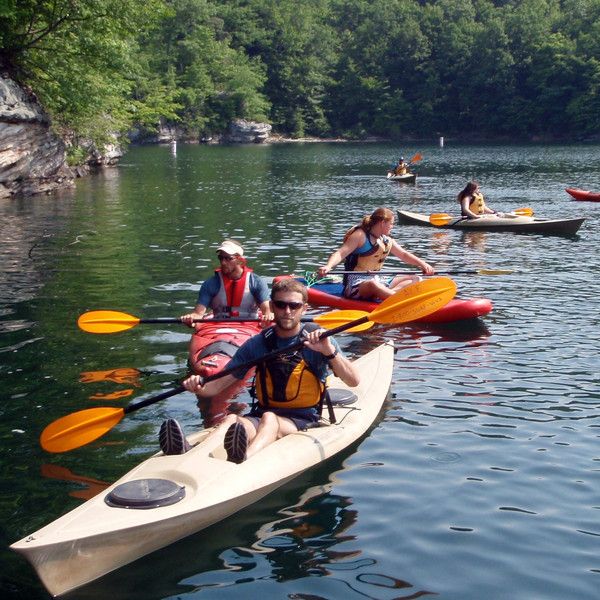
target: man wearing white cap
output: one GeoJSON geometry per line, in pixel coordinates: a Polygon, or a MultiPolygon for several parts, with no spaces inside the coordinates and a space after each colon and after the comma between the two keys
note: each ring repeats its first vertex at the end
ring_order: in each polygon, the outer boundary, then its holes
{"type": "Polygon", "coordinates": [[[273,321],[273,315],[270,308],[268,287],[265,281],[254,273],[252,269],[247,266],[243,248],[239,243],[233,240],[225,239],[217,249],[217,254],[220,264],[220,268],[216,269],[215,275],[201,284],[197,302],[193,312],[180,317],[182,322],[193,328],[200,325],[192,320],[203,318],[208,308],[212,309],[215,318],[229,318],[233,317],[250,319],[257,318],[259,309],[263,321],[268,322],[273,321]]]}

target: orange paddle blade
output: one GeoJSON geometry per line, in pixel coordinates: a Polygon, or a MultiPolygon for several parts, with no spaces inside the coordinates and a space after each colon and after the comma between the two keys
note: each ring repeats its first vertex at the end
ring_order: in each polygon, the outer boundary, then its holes
{"type": "MultiPolygon", "coordinates": [[[[313,321],[322,327],[327,329],[331,329],[361,319],[369,314],[368,312],[357,310],[337,310],[314,317],[313,321]]],[[[368,321],[354,326],[350,329],[346,329],[347,332],[358,332],[366,330],[372,327],[375,323],[368,321]]]]}
{"type": "Polygon", "coordinates": [[[79,317],[77,323],[80,328],[86,332],[103,334],[119,332],[127,330],[139,324],[141,320],[134,316],[121,312],[109,310],[98,310],[96,311],[90,311],[85,313],[79,317]]]}
{"type": "Polygon", "coordinates": [[[423,156],[419,153],[416,153],[409,161],[409,163],[413,163],[422,160],[423,156]]]}
{"type": "Polygon", "coordinates": [[[457,289],[455,282],[447,277],[432,277],[425,280],[411,284],[400,290],[380,304],[376,309],[371,312],[369,318],[378,323],[401,323],[415,320],[431,314],[447,304],[455,296],[457,289]]]}
{"type": "Polygon", "coordinates": [[[97,439],[113,427],[125,416],[124,408],[109,408],[101,407],[78,411],[55,420],[44,429],[40,437],[40,444],[44,450],[55,453],[68,451],[85,445],[97,439]]]}

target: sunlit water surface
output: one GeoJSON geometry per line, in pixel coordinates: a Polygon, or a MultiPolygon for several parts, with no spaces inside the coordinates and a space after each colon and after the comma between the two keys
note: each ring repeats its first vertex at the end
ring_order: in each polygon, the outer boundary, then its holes
{"type": "Polygon", "coordinates": [[[572,201],[563,188],[571,186],[600,191],[599,146],[453,146],[447,147],[338,144],[231,147],[188,146],[132,148],[120,167],[79,181],[75,190],[52,196],[0,202],[0,437],[2,441],[0,520],[3,544],[0,588],[3,597],[36,599],[48,597],[31,568],[7,546],[74,507],[157,449],[157,432],[163,417],[177,417],[188,431],[203,425],[194,397],[186,393],[132,414],[99,441],[68,454],[50,455],[39,448],[38,436],[46,424],[70,412],[94,406],[119,406],[173,387],[186,373],[188,331],[176,325],[141,325],[121,334],[100,336],[78,331],[77,316],[91,309],[115,309],[142,317],[179,316],[194,306],[198,285],[213,271],[216,243],[226,236],[242,240],[252,265],[263,275],[314,270],[338,244],[347,228],[379,205],[422,212],[456,212],[455,196],[469,178],[478,178],[491,207],[504,211],[529,205],[541,217],[588,217],[575,237],[397,227],[394,233],[401,243],[442,270],[510,269],[506,275],[455,275],[461,297],[486,296],[494,302],[494,312],[477,322],[439,329],[421,326],[377,327],[364,335],[338,336],[348,355],[360,355],[385,339],[393,339],[397,350],[390,398],[373,430],[359,445],[299,478],[242,513],[71,594],[70,598],[121,599],[197,598],[390,599],[426,596],[460,600],[598,599],[600,591],[600,403],[598,354],[600,235],[597,203],[572,201]],[[416,186],[388,182],[384,173],[400,152],[407,158],[421,151],[416,186]]]}

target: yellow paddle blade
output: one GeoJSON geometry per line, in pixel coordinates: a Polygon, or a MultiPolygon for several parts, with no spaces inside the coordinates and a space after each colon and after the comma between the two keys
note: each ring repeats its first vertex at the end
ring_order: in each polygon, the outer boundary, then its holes
{"type": "Polygon", "coordinates": [[[514,272],[513,270],[503,269],[480,269],[475,272],[480,275],[499,275],[510,274],[514,272]]]}
{"type": "Polygon", "coordinates": [[[127,330],[139,324],[141,319],[123,312],[107,310],[88,311],[80,316],[77,322],[78,326],[83,330],[87,332],[104,334],[105,333],[113,333],[127,330]]]}
{"type": "Polygon", "coordinates": [[[44,450],[55,453],[64,452],[83,446],[97,439],[113,427],[125,416],[124,408],[110,408],[102,407],[78,411],[55,420],[44,429],[40,437],[40,444],[44,450]]]}
{"type": "Polygon", "coordinates": [[[455,218],[446,213],[434,213],[430,215],[429,220],[430,223],[435,226],[442,226],[446,225],[455,218]]]}
{"type": "Polygon", "coordinates": [[[400,290],[386,300],[378,307],[370,313],[369,319],[373,320],[378,323],[399,323],[411,321],[424,317],[436,311],[445,305],[455,296],[457,287],[454,281],[447,277],[432,277],[425,280],[411,284],[400,290]]]}
{"type": "MultiPolygon", "coordinates": [[[[369,315],[368,312],[357,310],[338,310],[313,317],[313,321],[318,324],[323,328],[330,329],[344,325],[350,322],[358,320],[369,315]]],[[[364,331],[370,328],[374,325],[374,322],[366,321],[344,331],[350,332],[357,332],[364,331]]]]}
{"type": "Polygon", "coordinates": [[[511,212],[513,213],[520,216],[533,216],[534,212],[532,208],[528,207],[524,207],[522,208],[518,208],[511,212]]]}

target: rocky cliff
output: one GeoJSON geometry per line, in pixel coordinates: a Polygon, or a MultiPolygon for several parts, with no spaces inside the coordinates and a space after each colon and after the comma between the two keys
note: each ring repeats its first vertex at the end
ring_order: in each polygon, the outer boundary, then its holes
{"type": "Polygon", "coordinates": [[[59,187],[72,186],[74,174],[66,163],[65,143],[51,131],[49,119],[33,94],[29,94],[10,79],[0,76],[0,198],[16,195],[28,195],[48,192],[59,187]]]}
{"type": "MultiPolygon", "coordinates": [[[[72,169],[66,164],[66,142],[52,131],[50,120],[33,93],[26,91],[9,78],[0,74],[0,198],[46,193],[58,188],[72,186],[75,177],[85,175],[91,168],[115,165],[123,153],[117,139],[99,152],[92,143],[78,141],[78,146],[86,149],[87,157],[86,164],[72,169]]],[[[263,143],[269,141],[272,125],[237,119],[231,123],[227,132],[214,138],[192,140],[174,127],[162,124],[157,135],[137,139],[132,134],[132,142],[161,143],[177,140],[213,143],[263,143]]],[[[67,144],[74,143],[68,138],[67,144]]]]}

